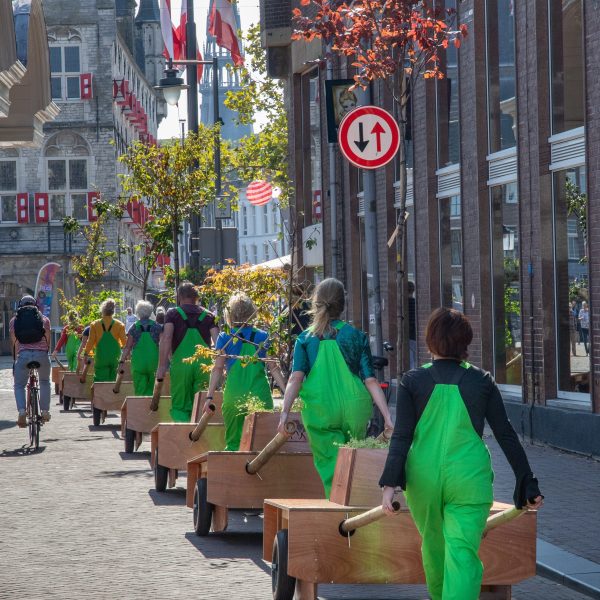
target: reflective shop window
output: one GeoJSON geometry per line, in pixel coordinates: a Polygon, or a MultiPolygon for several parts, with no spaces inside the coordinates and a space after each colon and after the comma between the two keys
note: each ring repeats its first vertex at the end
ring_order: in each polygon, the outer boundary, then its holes
{"type": "Polygon", "coordinates": [[[491,188],[492,247],[493,293],[495,379],[500,384],[522,386],[522,341],[520,251],[519,207],[516,181],[491,188]]]}
{"type": "Polygon", "coordinates": [[[461,211],[461,200],[459,195],[439,200],[439,233],[440,247],[439,251],[440,267],[441,306],[464,311],[463,290],[462,228],[461,211]]]}
{"type": "Polygon", "coordinates": [[[587,237],[587,192],[584,166],[556,172],[553,179],[555,235],[555,271],[557,307],[557,347],[559,392],[580,393],[579,398],[588,401],[590,388],[590,362],[589,355],[591,343],[589,277],[587,237]]]}
{"type": "MultiPolygon", "coordinates": [[[[437,126],[437,144],[438,166],[440,168],[459,162],[460,158],[459,118],[458,49],[451,43],[441,56],[441,69],[445,75],[443,79],[436,80],[437,126]]],[[[451,8],[456,9],[456,0],[445,0],[445,8],[451,8]]]]}
{"type": "Polygon", "coordinates": [[[551,93],[552,107],[552,132],[556,134],[584,125],[584,63],[583,4],[582,0],[549,0],[550,30],[551,93]]]}
{"type": "Polygon", "coordinates": [[[486,9],[487,57],[489,130],[489,151],[493,153],[515,146],[516,142],[516,87],[515,54],[514,0],[487,0],[486,9]]]}

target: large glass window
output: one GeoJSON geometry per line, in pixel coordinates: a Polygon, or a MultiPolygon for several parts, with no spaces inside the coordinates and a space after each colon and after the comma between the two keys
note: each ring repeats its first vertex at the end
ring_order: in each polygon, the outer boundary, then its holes
{"type": "Polygon", "coordinates": [[[464,310],[463,297],[463,277],[462,266],[463,262],[462,249],[462,234],[461,203],[460,196],[439,199],[439,205],[440,269],[441,305],[462,311],[464,310]]]}
{"type": "Polygon", "coordinates": [[[487,54],[489,113],[489,149],[491,153],[515,146],[516,142],[516,88],[515,63],[514,0],[487,0],[486,5],[487,54]]]}
{"type": "Polygon", "coordinates": [[[81,71],[80,58],[80,46],[72,44],[70,45],[54,45],[50,47],[51,88],[52,98],[57,100],[80,99],[80,75],[81,71]]]}
{"type": "Polygon", "coordinates": [[[0,218],[2,222],[17,222],[16,202],[17,186],[17,162],[14,160],[0,160],[0,218]]]}
{"type": "Polygon", "coordinates": [[[494,331],[495,349],[495,378],[498,383],[522,386],[522,341],[519,227],[519,207],[517,193],[517,182],[491,188],[493,288],[494,331]]]}
{"type": "Polygon", "coordinates": [[[584,43],[582,18],[583,6],[582,0],[549,0],[550,24],[551,85],[552,89],[552,128],[554,135],[584,125],[584,54],[583,49],[584,43]]]}
{"type": "Polygon", "coordinates": [[[557,315],[557,342],[559,390],[563,392],[579,392],[583,394],[590,394],[590,346],[589,279],[587,241],[587,201],[585,171],[584,167],[578,167],[554,173],[555,252],[557,315]]]}
{"type": "MultiPolygon", "coordinates": [[[[458,64],[458,52],[454,44],[450,44],[441,57],[441,67],[445,77],[436,81],[437,115],[437,133],[438,167],[443,167],[459,162],[460,151],[459,144],[459,113],[458,64]]],[[[445,8],[456,9],[456,0],[445,0],[445,8]]]]}
{"type": "Polygon", "coordinates": [[[88,216],[87,211],[88,164],[87,159],[47,159],[47,170],[50,210],[50,219],[57,222],[67,216],[71,216],[79,220],[87,220],[88,216]]]}

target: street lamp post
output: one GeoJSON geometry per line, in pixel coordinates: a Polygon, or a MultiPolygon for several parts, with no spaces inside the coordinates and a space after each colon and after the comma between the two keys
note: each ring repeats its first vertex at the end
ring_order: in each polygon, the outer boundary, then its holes
{"type": "MultiPolygon", "coordinates": [[[[218,58],[216,54],[211,61],[199,60],[195,58],[197,52],[196,48],[195,25],[193,15],[193,0],[187,0],[188,12],[188,19],[186,33],[188,41],[186,49],[186,59],[174,61],[170,58],[165,72],[165,77],[161,79],[155,89],[163,91],[166,103],[172,106],[177,106],[182,90],[188,89],[187,103],[188,107],[188,130],[198,133],[198,94],[197,65],[212,65],[213,107],[214,111],[213,120],[215,124],[220,122],[219,98],[218,87],[219,82],[218,65],[218,58]],[[178,76],[178,70],[174,68],[174,64],[186,66],[187,79],[190,85],[185,85],[183,79],[178,76]]],[[[192,269],[198,271],[200,267],[200,256],[199,247],[200,215],[193,213],[191,221],[191,230],[192,248],[190,262],[192,269]]],[[[220,198],[222,189],[220,139],[220,131],[216,131],[215,136],[214,158],[215,172],[215,189],[217,202],[220,198]]],[[[223,260],[222,220],[216,218],[216,202],[215,204],[215,220],[217,239],[217,265],[221,267],[223,260]]]]}

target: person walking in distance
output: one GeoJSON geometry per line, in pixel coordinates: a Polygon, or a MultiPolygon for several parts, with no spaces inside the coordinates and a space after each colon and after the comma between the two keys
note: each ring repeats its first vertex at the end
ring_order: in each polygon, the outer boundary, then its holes
{"type": "Polygon", "coordinates": [[[371,352],[367,335],[341,320],[345,305],[345,292],[343,284],[337,279],[329,278],[324,280],[315,288],[311,302],[311,325],[296,339],[292,371],[284,395],[284,401],[278,431],[284,433],[292,404],[298,396],[303,402],[302,419],[307,432],[316,468],[323,482],[326,497],[329,498],[339,446],[352,439],[365,439],[367,431],[367,425],[372,413],[372,401],[376,404],[383,416],[386,430],[393,428],[389,410],[382,390],[374,374],[371,352]]]}
{"type": "Polygon", "coordinates": [[[51,327],[49,319],[40,312],[33,297],[29,295],[24,295],[19,302],[17,313],[10,321],[9,329],[13,352],[14,364],[13,368],[14,384],[14,391],[18,414],[17,423],[19,427],[25,427],[27,423],[26,418],[26,388],[29,372],[27,365],[33,361],[39,363],[38,373],[40,386],[40,406],[42,419],[46,422],[50,420],[50,365],[49,352],[51,327]]]}
{"type": "Polygon", "coordinates": [[[583,301],[578,317],[580,325],[582,337],[583,342],[586,355],[589,355],[589,343],[590,315],[587,301],[583,301]]]}
{"type": "Polygon", "coordinates": [[[131,307],[127,307],[126,312],[127,312],[125,320],[125,329],[128,334],[130,330],[133,325],[137,322],[138,318],[133,312],[132,308],[131,307]]]}
{"type": "Polygon", "coordinates": [[[197,392],[207,387],[210,374],[203,371],[201,365],[210,363],[208,359],[188,363],[183,360],[193,356],[198,345],[209,347],[216,342],[219,331],[214,315],[200,305],[198,291],[192,283],[183,281],[178,290],[178,306],[167,311],[163,333],[160,340],[159,355],[159,365],[156,375],[157,380],[163,380],[168,369],[170,373],[170,386],[172,402],[171,415],[175,422],[190,422],[194,398],[197,392]]]}
{"type": "Polygon", "coordinates": [[[77,371],[78,362],[77,358],[81,342],[81,336],[84,328],[78,322],[78,316],[76,312],[72,310],[67,314],[67,323],[64,328],[52,354],[52,358],[56,359],[58,353],[64,345],[66,354],[69,371],[73,372],[77,371]]]}
{"type": "Polygon", "coordinates": [[[150,318],[153,310],[152,303],[145,301],[139,301],[136,306],[137,321],[129,330],[125,347],[122,353],[120,363],[124,363],[131,354],[131,372],[136,396],[151,396],[153,392],[153,386],[159,358],[159,342],[163,327],[150,318]]]}
{"type": "Polygon", "coordinates": [[[490,454],[482,439],[485,420],[489,424],[516,477],[514,500],[516,507],[541,508],[543,498],[522,446],[507,416],[501,395],[491,375],[466,362],[473,333],[469,321],[460,311],[440,307],[431,314],[426,330],[426,343],[433,357],[432,362],[405,374],[398,389],[396,423],[380,484],[383,488],[382,508],[388,513],[393,514],[392,502],[396,487],[401,487],[422,540],[422,557],[428,589],[432,600],[478,600],[484,568],[478,555],[480,543],[493,501],[493,475],[490,454]]]}
{"type": "Polygon", "coordinates": [[[114,318],[115,306],[115,299],[109,298],[100,305],[102,318],[93,322],[90,327],[90,332],[85,348],[85,355],[87,360],[93,351],[94,355],[94,382],[115,382],[121,349],[126,343],[125,325],[119,320],[114,318]]]}

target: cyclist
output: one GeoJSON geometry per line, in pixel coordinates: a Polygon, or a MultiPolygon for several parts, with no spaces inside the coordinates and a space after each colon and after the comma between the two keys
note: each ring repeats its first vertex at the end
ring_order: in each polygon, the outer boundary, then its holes
{"type": "Polygon", "coordinates": [[[39,311],[35,299],[29,295],[25,295],[19,300],[17,314],[10,320],[9,329],[13,350],[14,364],[13,368],[14,382],[14,391],[18,414],[17,423],[19,427],[26,427],[26,387],[29,374],[28,364],[33,361],[39,363],[38,373],[40,385],[40,404],[42,419],[46,422],[50,420],[50,362],[49,358],[50,330],[50,320],[39,311]]]}

